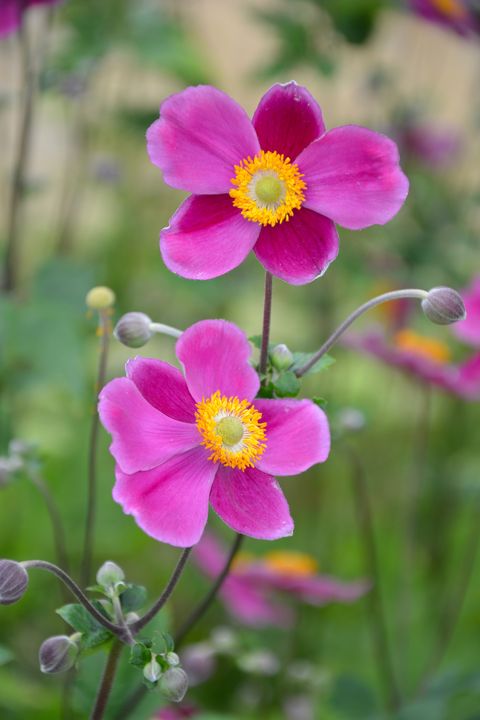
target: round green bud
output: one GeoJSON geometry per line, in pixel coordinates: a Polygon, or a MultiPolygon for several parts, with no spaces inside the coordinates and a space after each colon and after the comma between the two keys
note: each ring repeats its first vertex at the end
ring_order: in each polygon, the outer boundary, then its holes
{"type": "Polygon", "coordinates": [[[279,344],[274,347],[270,354],[270,358],[272,363],[276,370],[281,371],[287,370],[293,363],[294,358],[292,353],[289,349],[285,344],[279,344]]]}
{"type": "Polygon", "coordinates": [[[81,635],[78,634],[71,637],[64,635],[51,637],[44,641],[41,646],[39,652],[39,660],[41,672],[48,674],[53,674],[65,672],[73,667],[79,654],[79,647],[76,641],[81,635]]]}
{"type": "Polygon", "coordinates": [[[129,312],[121,317],[115,326],[113,334],[117,340],[128,347],[137,348],[144,346],[151,338],[153,334],[151,327],[152,321],[146,314],[139,312],[129,312]]]}
{"type": "Polygon", "coordinates": [[[161,692],[166,698],[172,702],[180,702],[184,697],[188,688],[188,677],[184,670],[179,667],[171,667],[164,673],[162,675],[159,681],[159,688],[161,692]]]}

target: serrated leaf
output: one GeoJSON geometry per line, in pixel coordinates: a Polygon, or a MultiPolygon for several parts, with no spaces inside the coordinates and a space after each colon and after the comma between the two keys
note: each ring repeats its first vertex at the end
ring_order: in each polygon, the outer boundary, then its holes
{"type": "Polygon", "coordinates": [[[300,382],[293,371],[286,371],[278,376],[278,377],[273,383],[274,390],[276,396],[281,398],[286,397],[293,397],[297,396],[300,390],[300,382]]]}
{"type": "MultiPolygon", "coordinates": [[[[325,354],[307,371],[306,375],[321,372],[335,363],[335,359],[331,355],[325,354]]],[[[295,370],[302,367],[312,359],[316,353],[310,353],[297,352],[293,353],[294,361],[292,368],[295,370]]]]}
{"type": "MultiPolygon", "coordinates": [[[[62,607],[56,611],[64,621],[68,623],[73,629],[82,634],[82,649],[91,649],[108,641],[113,635],[92,617],[85,607],[79,604],[69,604],[62,607]]],[[[97,602],[93,603],[100,612],[104,612],[102,606],[97,602]]]]}
{"type": "Polygon", "coordinates": [[[130,585],[121,593],[120,598],[121,605],[124,612],[131,612],[140,609],[145,605],[147,597],[147,591],[145,587],[138,585],[134,585],[130,585]]]}
{"type": "Polygon", "coordinates": [[[146,664],[151,661],[151,651],[144,643],[136,642],[131,648],[130,652],[129,663],[135,667],[143,669],[146,664]]]}

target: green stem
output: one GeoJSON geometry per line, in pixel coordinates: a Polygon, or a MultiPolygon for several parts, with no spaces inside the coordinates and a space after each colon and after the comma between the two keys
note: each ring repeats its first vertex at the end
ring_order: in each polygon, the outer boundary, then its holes
{"type": "Polygon", "coordinates": [[[266,374],[268,358],[268,350],[270,333],[271,315],[272,300],[273,280],[271,273],[266,272],[265,277],[265,288],[264,301],[263,320],[262,339],[260,360],[259,367],[260,374],[262,377],[266,374]]]}
{"type": "Polygon", "coordinates": [[[60,513],[53,497],[47,485],[39,474],[32,470],[29,473],[29,477],[32,483],[37,489],[43,497],[49,515],[53,533],[55,551],[58,565],[65,570],[66,573],[69,573],[69,562],[66,544],[66,535],[60,513]]]}
{"type": "Polygon", "coordinates": [[[104,716],[108,701],[113,685],[114,680],[123,646],[118,640],[114,640],[110,650],[94,706],[90,716],[90,720],[101,720],[104,716]]]}

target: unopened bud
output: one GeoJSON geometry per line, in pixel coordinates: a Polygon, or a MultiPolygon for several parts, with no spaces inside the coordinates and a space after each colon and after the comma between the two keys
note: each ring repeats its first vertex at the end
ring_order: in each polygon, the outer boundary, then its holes
{"type": "Polygon", "coordinates": [[[137,622],[140,618],[140,617],[137,613],[132,611],[133,612],[128,612],[125,616],[125,621],[127,625],[131,625],[137,622]]]}
{"type": "Polygon", "coordinates": [[[169,666],[174,667],[180,665],[180,659],[178,655],[174,652],[168,652],[165,657],[165,659],[169,666]]]}
{"type": "Polygon", "coordinates": [[[143,674],[146,680],[152,683],[157,682],[160,678],[162,674],[162,670],[160,665],[155,658],[152,657],[151,661],[144,666],[143,670],[143,674]]]}
{"type": "Polygon", "coordinates": [[[116,587],[118,583],[124,582],[125,576],[123,570],[117,565],[111,561],[107,561],[101,566],[96,575],[97,583],[108,590],[116,587]]]}
{"type": "Polygon", "coordinates": [[[139,312],[129,312],[121,317],[114,329],[114,335],[117,340],[128,347],[137,348],[144,346],[151,338],[153,334],[151,327],[152,321],[146,314],[139,312]]]}
{"type": "Polygon", "coordinates": [[[62,673],[73,667],[78,656],[79,651],[79,647],[76,641],[76,636],[69,637],[65,635],[51,637],[44,641],[39,650],[39,656],[40,668],[43,673],[48,674],[62,673]]]}
{"type": "Polygon", "coordinates": [[[184,697],[188,688],[188,677],[184,670],[178,667],[174,667],[169,669],[164,673],[162,675],[159,682],[159,687],[163,695],[172,702],[180,702],[184,697]]]}
{"type": "Polygon", "coordinates": [[[285,344],[278,344],[270,353],[271,362],[275,368],[280,371],[286,370],[292,366],[294,358],[292,353],[289,349],[285,344]]]}
{"type": "Polygon", "coordinates": [[[17,472],[23,468],[23,461],[20,457],[14,456],[7,457],[0,457],[0,487],[9,483],[14,477],[17,472]]]}
{"type": "Polygon", "coordinates": [[[111,289],[105,286],[98,286],[93,288],[87,293],[85,301],[88,307],[93,310],[105,310],[113,306],[115,299],[115,294],[111,289]]]}
{"type": "Polygon", "coordinates": [[[423,311],[430,321],[437,324],[444,325],[451,324],[466,318],[466,309],[462,298],[458,292],[448,287],[437,287],[430,290],[426,298],[421,303],[423,311]]]}
{"type": "Polygon", "coordinates": [[[17,602],[24,594],[28,586],[28,574],[21,564],[10,560],[0,560],[0,605],[8,605],[17,602]]]}

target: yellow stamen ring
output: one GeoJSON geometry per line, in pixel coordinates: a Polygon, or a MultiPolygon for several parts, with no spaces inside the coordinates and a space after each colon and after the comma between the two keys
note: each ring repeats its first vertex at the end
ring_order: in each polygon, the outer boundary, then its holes
{"type": "Polygon", "coordinates": [[[262,414],[247,400],[240,401],[238,397],[227,397],[216,391],[209,399],[204,399],[196,405],[196,424],[203,438],[201,445],[212,451],[209,460],[220,463],[227,467],[244,470],[248,467],[253,467],[266,449],[265,422],[261,422],[262,414]]]}
{"type": "Polygon", "coordinates": [[[257,222],[262,225],[274,226],[278,223],[289,220],[296,210],[300,209],[305,198],[304,191],[307,185],[302,179],[303,175],[296,164],[292,164],[290,158],[276,152],[266,151],[260,151],[254,158],[248,157],[235,166],[235,176],[231,182],[235,187],[229,193],[233,200],[233,205],[241,210],[243,217],[250,221],[257,222]]]}
{"type": "Polygon", "coordinates": [[[449,348],[443,342],[436,339],[422,336],[411,330],[406,328],[397,332],[394,338],[394,345],[399,349],[433,361],[441,364],[445,364],[449,362],[451,358],[451,354],[449,348]]]}

